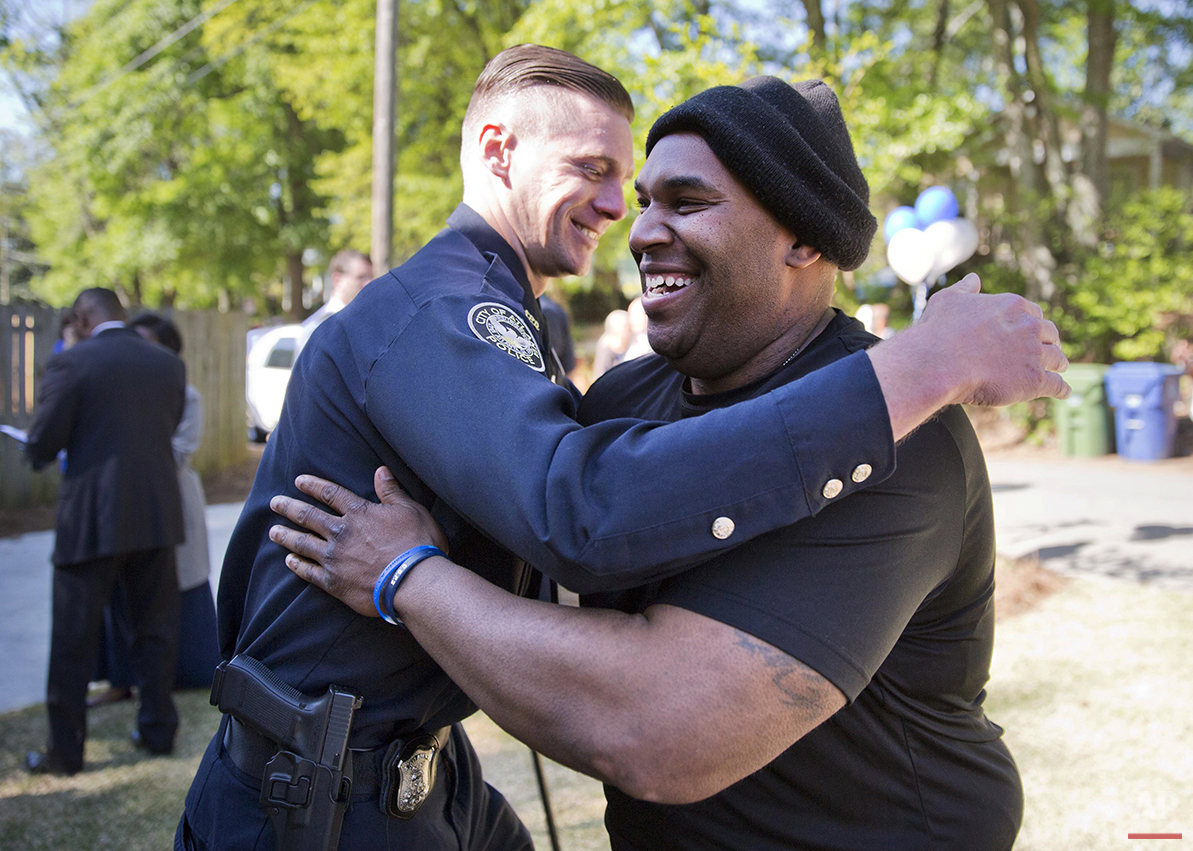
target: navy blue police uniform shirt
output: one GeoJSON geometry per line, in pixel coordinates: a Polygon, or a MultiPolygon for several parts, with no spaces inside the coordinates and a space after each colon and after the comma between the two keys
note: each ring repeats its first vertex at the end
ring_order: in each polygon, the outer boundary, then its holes
{"type": "MultiPolygon", "coordinates": [[[[635,800],[609,787],[606,821],[615,851],[711,848],[761,851],[796,848],[1009,850],[1022,817],[1022,790],[1014,762],[982,708],[993,643],[994,531],[990,488],[980,447],[962,409],[948,408],[899,445],[897,471],[885,481],[834,504],[807,521],[759,537],[680,576],[622,593],[584,596],[584,604],[638,612],[655,603],[675,605],[735,627],[782,650],[824,676],[845,694],[848,704],[764,768],[706,800],[688,806],[666,806],[635,800]]],[[[686,393],[685,379],[655,355],[617,366],[592,386],[579,411],[581,423],[626,416],[679,420],[705,416],[828,366],[876,342],[856,321],[839,313],[824,332],[792,363],[746,388],[705,397],[686,393]]]]}
{"type": "Polygon", "coordinates": [[[786,388],[734,410],[675,425],[619,420],[582,430],[575,420],[577,395],[571,385],[552,382],[542,316],[515,251],[475,212],[461,204],[442,231],[409,261],[367,285],[348,307],[320,325],[296,362],[278,429],[272,435],[224,561],[219,591],[221,653],[249,653],[305,694],[321,694],[332,683],[364,695],[351,746],[374,747],[415,728],[442,726],[464,718],[474,707],[404,630],[360,615],[287,570],[284,550],[268,540],[268,528],[281,520],[269,510],[269,499],[279,492],[305,499],[293,485],[297,474],[319,474],[373,499],[374,468],[386,464],[415,500],[428,507],[450,537],[453,558],[501,587],[524,590],[528,562],[576,592],[627,588],[658,579],[765,532],[815,514],[831,501],[822,495],[824,483],[865,462],[874,466],[876,482],[894,470],[894,447],[881,390],[864,353],[822,372],[799,388],[786,388]],[[714,520],[732,518],[736,531],[724,540],[712,534],[714,520]]]}

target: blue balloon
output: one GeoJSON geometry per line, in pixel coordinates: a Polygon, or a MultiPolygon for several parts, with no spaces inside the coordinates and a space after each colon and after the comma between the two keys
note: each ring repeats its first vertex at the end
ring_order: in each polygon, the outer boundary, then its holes
{"type": "Polygon", "coordinates": [[[938,221],[956,218],[959,212],[959,204],[953,192],[945,186],[934,186],[926,189],[919,195],[915,203],[914,211],[920,227],[924,228],[938,221]]]}
{"type": "Polygon", "coordinates": [[[915,210],[907,206],[900,206],[891,211],[884,220],[883,233],[885,242],[889,244],[895,233],[906,228],[919,228],[920,224],[915,210]]]}

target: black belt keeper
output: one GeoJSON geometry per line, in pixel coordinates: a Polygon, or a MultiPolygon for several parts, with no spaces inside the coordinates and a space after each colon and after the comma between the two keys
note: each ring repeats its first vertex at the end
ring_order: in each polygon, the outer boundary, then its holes
{"type": "MultiPolygon", "coordinates": [[[[374,749],[351,749],[353,770],[352,794],[373,798],[388,816],[406,819],[412,818],[434,786],[440,752],[447,743],[451,727],[445,727],[430,733],[416,732],[374,749]],[[399,804],[405,798],[405,805],[399,804]]],[[[223,740],[224,747],[234,765],[242,772],[259,781],[267,764],[279,750],[278,745],[228,715],[223,740]]]]}

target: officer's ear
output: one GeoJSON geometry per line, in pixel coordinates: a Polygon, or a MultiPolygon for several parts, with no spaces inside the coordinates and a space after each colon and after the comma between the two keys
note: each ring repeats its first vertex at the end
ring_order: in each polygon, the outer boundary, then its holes
{"type": "Polygon", "coordinates": [[[502,123],[487,123],[481,128],[479,143],[482,161],[488,171],[508,185],[510,166],[513,151],[517,143],[516,136],[502,123]]]}

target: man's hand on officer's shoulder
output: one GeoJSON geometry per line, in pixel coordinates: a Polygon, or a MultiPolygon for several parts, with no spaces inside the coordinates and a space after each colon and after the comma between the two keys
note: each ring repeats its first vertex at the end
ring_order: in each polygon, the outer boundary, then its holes
{"type": "Polygon", "coordinates": [[[301,500],[279,495],[271,499],[270,506],[275,512],[308,532],[280,525],[270,527],[270,539],[290,551],[285,563],[295,574],[341,600],[363,616],[379,617],[373,601],[374,584],[390,560],[412,547],[430,543],[447,553],[448,547],[444,534],[429,512],[403,492],[387,468],[381,467],[375,473],[374,484],[380,503],[373,503],[332,482],[313,476],[299,476],[295,483],[298,489],[336,512],[332,514],[301,500]]]}

